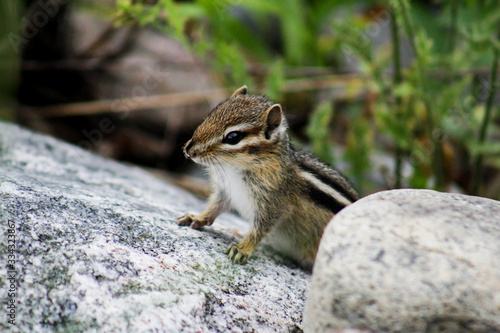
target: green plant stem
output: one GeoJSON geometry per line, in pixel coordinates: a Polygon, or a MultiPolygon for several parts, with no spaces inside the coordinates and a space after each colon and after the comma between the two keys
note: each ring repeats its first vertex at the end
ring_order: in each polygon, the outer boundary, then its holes
{"type": "MultiPolygon", "coordinates": [[[[491,72],[489,88],[489,94],[486,102],[485,113],[482,122],[478,139],[480,147],[484,142],[486,137],[487,127],[490,120],[491,112],[496,89],[495,85],[496,83],[499,55],[500,51],[496,48],[494,48],[494,54],[492,67],[491,72]]],[[[474,165],[474,170],[472,192],[473,194],[477,195],[479,189],[483,166],[482,167],[483,159],[483,154],[479,153],[476,157],[474,165]]]]}
{"type": "Polygon", "coordinates": [[[15,121],[16,117],[15,115],[16,101],[15,97],[18,84],[20,80],[21,66],[21,61],[20,57],[22,49],[21,43],[9,45],[8,41],[11,35],[15,35],[20,39],[20,31],[19,23],[23,14],[25,9],[23,4],[19,1],[5,1],[0,3],[0,38],[0,119],[10,121],[15,121]]]}
{"type": "Polygon", "coordinates": [[[422,57],[416,44],[416,37],[409,13],[407,5],[405,0],[398,0],[399,5],[401,10],[402,18],[411,45],[416,59],[418,76],[418,80],[423,92],[423,100],[426,110],[428,126],[428,135],[432,143],[432,153],[431,157],[432,161],[433,171],[436,178],[436,189],[441,190],[445,188],[445,182],[443,164],[443,150],[441,142],[441,138],[439,135],[435,135],[435,121],[431,105],[428,94],[428,85],[423,64],[422,57]]]}
{"type": "MultiPolygon", "coordinates": [[[[394,87],[398,86],[402,82],[401,63],[400,53],[399,34],[399,28],[396,15],[392,14],[391,19],[391,29],[393,49],[394,70],[393,77],[394,87]]],[[[402,184],[402,164],[403,152],[398,142],[396,142],[395,163],[395,188],[401,188],[402,184]]],[[[395,104],[396,116],[398,119],[398,121],[402,121],[401,112],[401,97],[397,96],[395,98],[395,104]]]]}
{"type": "Polygon", "coordinates": [[[458,18],[458,13],[459,1],[452,0],[450,5],[450,15],[451,27],[449,43],[450,43],[449,49],[450,55],[455,50],[457,31],[458,23],[457,16],[458,18]]]}
{"type": "MultiPolygon", "coordinates": [[[[451,0],[450,3],[450,19],[451,27],[449,43],[449,56],[452,57],[455,50],[456,45],[456,41],[458,30],[458,18],[457,20],[458,15],[459,1],[451,0]]],[[[449,62],[450,66],[449,71],[448,82],[451,83],[455,78],[455,73],[453,63],[452,61],[449,62]]],[[[450,59],[453,60],[453,58],[450,59]]]]}

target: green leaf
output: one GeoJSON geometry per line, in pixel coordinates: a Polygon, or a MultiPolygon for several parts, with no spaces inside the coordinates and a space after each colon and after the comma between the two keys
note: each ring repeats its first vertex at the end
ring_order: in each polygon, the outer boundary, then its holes
{"type": "Polygon", "coordinates": [[[359,191],[362,193],[365,182],[365,175],[370,171],[370,153],[374,148],[373,131],[367,119],[363,118],[359,118],[352,124],[352,128],[348,136],[346,149],[344,154],[344,158],[349,161],[350,167],[347,172],[354,180],[358,187],[359,191]]]}
{"type": "Polygon", "coordinates": [[[394,91],[394,95],[400,97],[408,97],[414,94],[415,93],[415,89],[411,83],[407,82],[404,82],[400,84],[395,86],[394,91]]]}
{"type": "Polygon", "coordinates": [[[277,101],[281,100],[281,96],[285,83],[285,78],[284,63],[282,59],[277,59],[270,67],[271,70],[266,79],[265,85],[266,89],[266,95],[272,99],[277,101]]]}
{"type": "Polygon", "coordinates": [[[215,65],[220,72],[225,73],[231,85],[240,85],[243,83],[250,83],[252,82],[245,66],[246,62],[244,55],[236,43],[232,43],[223,41],[215,41],[215,55],[217,60],[215,65]]]}
{"type": "Polygon", "coordinates": [[[496,156],[500,155],[500,142],[488,142],[488,141],[481,144],[475,140],[469,143],[469,149],[471,153],[475,156],[479,155],[480,154],[484,156],[496,156]]]}
{"type": "Polygon", "coordinates": [[[313,153],[326,163],[333,164],[334,160],[332,152],[330,134],[330,124],[333,118],[334,113],[332,100],[327,100],[317,105],[309,119],[309,122],[306,131],[311,141],[313,153]]]}

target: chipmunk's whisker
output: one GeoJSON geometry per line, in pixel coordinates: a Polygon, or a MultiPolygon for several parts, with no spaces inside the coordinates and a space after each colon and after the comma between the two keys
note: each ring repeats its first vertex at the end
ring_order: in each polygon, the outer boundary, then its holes
{"type": "Polygon", "coordinates": [[[223,188],[225,188],[229,189],[228,193],[227,194],[230,198],[232,194],[231,191],[231,187],[229,183],[230,182],[229,177],[225,169],[222,165],[223,165],[223,163],[220,158],[215,157],[216,162],[217,160],[217,164],[215,167],[217,171],[219,180],[223,183],[223,188]]]}

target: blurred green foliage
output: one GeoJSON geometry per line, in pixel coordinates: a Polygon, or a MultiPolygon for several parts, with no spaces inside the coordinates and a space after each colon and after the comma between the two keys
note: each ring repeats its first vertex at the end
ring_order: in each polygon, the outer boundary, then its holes
{"type": "MultiPolygon", "coordinates": [[[[341,159],[349,164],[348,173],[364,194],[373,190],[368,175],[373,169],[370,156],[383,153],[394,155],[394,178],[389,186],[447,189],[451,181],[451,170],[460,151],[471,157],[466,163],[469,171],[481,179],[483,163],[498,168],[500,164],[500,145],[492,139],[500,137],[498,114],[492,103],[486,103],[497,90],[486,78],[498,61],[500,25],[500,10],[497,0],[441,0],[431,10],[416,1],[401,0],[361,1],[287,0],[202,0],[175,2],[171,0],[146,1],[118,0],[118,22],[135,22],[152,25],[179,39],[206,60],[229,86],[239,86],[243,83],[262,87],[273,98],[279,100],[290,77],[285,73],[288,68],[312,66],[327,69],[355,68],[364,80],[362,87],[346,88],[365,92],[366,98],[351,99],[348,106],[334,112],[335,96],[319,99],[311,114],[307,133],[311,140],[313,151],[326,161],[333,162],[331,126],[337,114],[344,113],[348,124],[344,153],[341,159]],[[265,65],[269,70],[264,78],[250,73],[249,64],[265,65]],[[405,164],[410,166],[411,173],[405,180],[401,171],[405,164]],[[395,37],[381,42],[382,31],[395,37]],[[472,159],[480,156],[480,164],[473,166],[472,159]],[[403,42],[410,47],[403,53],[403,42]]],[[[468,181],[461,185],[469,192],[474,192],[473,185],[468,181]]]]}
{"type": "Polygon", "coordinates": [[[324,144],[332,141],[329,127],[334,115],[333,105],[331,101],[327,100],[317,105],[317,106],[311,115],[307,129],[307,134],[311,139],[312,149],[319,158],[327,163],[334,164],[334,156],[331,148],[329,144],[324,144]]]}
{"type": "Polygon", "coordinates": [[[0,27],[0,119],[13,121],[14,117],[14,104],[15,94],[19,80],[20,52],[19,42],[22,37],[19,29],[22,10],[22,4],[17,1],[2,1],[0,4],[0,27]]]}
{"type": "MultiPolygon", "coordinates": [[[[334,47],[334,39],[329,32],[328,22],[334,20],[334,9],[340,6],[344,10],[355,8],[359,1],[348,0],[315,1],[247,0],[198,0],[191,2],[178,2],[171,0],[159,0],[149,5],[145,1],[117,0],[119,23],[132,21],[144,24],[151,24],[182,41],[201,54],[210,56],[205,58],[212,61],[214,68],[225,75],[228,83],[237,85],[243,82],[252,82],[245,64],[249,62],[269,64],[276,62],[276,58],[281,58],[285,66],[336,66],[339,54],[334,47]],[[188,33],[193,27],[197,28],[195,33],[188,33]]],[[[376,1],[365,1],[365,3],[371,3],[376,1]]]]}

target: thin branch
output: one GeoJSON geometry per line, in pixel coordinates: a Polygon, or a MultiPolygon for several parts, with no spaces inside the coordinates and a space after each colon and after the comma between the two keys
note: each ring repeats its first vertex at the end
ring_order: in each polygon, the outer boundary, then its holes
{"type": "Polygon", "coordinates": [[[108,39],[110,39],[117,30],[115,27],[115,21],[117,20],[112,20],[100,35],[84,50],[76,57],[81,58],[88,58],[97,50],[106,43],[108,39]]]}
{"type": "Polygon", "coordinates": [[[214,89],[206,91],[196,92],[173,93],[151,96],[126,98],[120,99],[102,100],[41,107],[23,107],[22,111],[26,112],[25,116],[32,118],[45,117],[59,117],[74,116],[91,115],[105,113],[138,111],[148,109],[155,109],[191,105],[204,102],[214,99],[221,99],[228,95],[229,91],[225,89],[214,89]]]}

